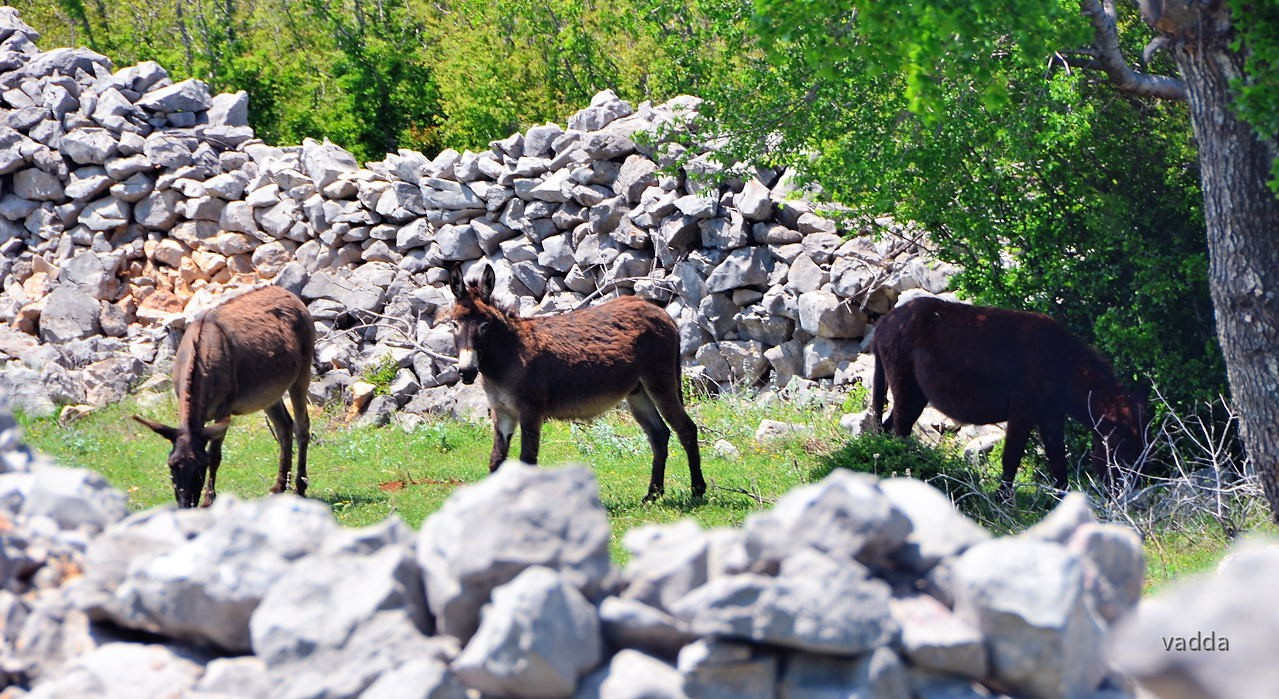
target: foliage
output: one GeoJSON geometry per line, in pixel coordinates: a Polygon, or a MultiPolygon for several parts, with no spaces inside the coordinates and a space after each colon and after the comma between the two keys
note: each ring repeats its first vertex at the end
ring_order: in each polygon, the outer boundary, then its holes
{"type": "Polygon", "coordinates": [[[368,367],[363,374],[363,380],[374,386],[376,395],[385,395],[388,391],[389,387],[396,377],[399,369],[399,364],[395,357],[390,354],[386,354],[379,360],[368,367]]]}
{"type": "Polygon", "coordinates": [[[820,184],[827,196],[858,214],[883,215],[920,223],[933,234],[937,254],[964,267],[957,289],[978,302],[1050,313],[1111,357],[1128,384],[1154,379],[1176,403],[1208,399],[1223,390],[1226,375],[1213,329],[1197,167],[1184,106],[1125,98],[1053,57],[1054,50],[1083,43],[1088,29],[1075,3],[1053,4],[1047,13],[1032,12],[1017,2],[990,2],[979,13],[938,1],[906,9],[852,1],[785,3],[761,0],[756,23],[769,61],[753,66],[753,79],[711,88],[706,112],[727,140],[727,158],[788,166],[820,184]]]}
{"type": "MultiPolygon", "coordinates": [[[[1236,48],[1245,54],[1245,75],[1233,86],[1238,92],[1237,107],[1242,118],[1253,126],[1263,141],[1273,143],[1279,140],[1279,4],[1269,0],[1231,0],[1231,14],[1236,24],[1236,48]]],[[[1279,154],[1272,154],[1270,189],[1279,197],[1279,154]]]]}

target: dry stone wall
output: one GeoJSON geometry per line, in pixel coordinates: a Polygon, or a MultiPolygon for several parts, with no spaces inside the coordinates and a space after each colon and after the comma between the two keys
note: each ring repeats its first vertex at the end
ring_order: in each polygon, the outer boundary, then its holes
{"type": "Polygon", "coordinates": [[[1279,582],[1279,545],[1254,543],[1223,561],[1217,573],[1140,602],[1144,569],[1141,540],[1130,528],[1096,522],[1082,494],[1070,494],[1041,522],[1020,535],[996,538],[955,510],[945,495],[921,481],[836,471],[820,482],[796,489],[737,528],[703,529],[691,520],[634,529],[623,538],[631,560],[621,569],[609,560],[610,528],[589,468],[537,468],[510,461],[483,482],[460,488],[415,531],[394,516],[364,529],[342,529],[324,503],[283,494],[246,502],[224,495],[209,509],[128,511],[125,496],[92,472],[59,467],[23,446],[10,415],[0,409],[0,698],[104,697],[423,697],[873,697],[880,699],[975,697],[1081,698],[1265,696],[1276,680],[1270,639],[1277,619],[1267,597],[1279,582]]]}
{"type": "MultiPolygon", "coordinates": [[[[1129,680],[1111,666],[1111,625],[1133,617],[1145,569],[1140,540],[1129,528],[1096,523],[1081,495],[1071,495],[1041,523],[1020,536],[995,538],[956,511],[946,497],[923,482],[836,471],[821,482],[794,490],[738,528],[704,530],[692,521],[642,527],[625,535],[631,561],[622,569],[609,561],[610,528],[589,468],[537,468],[510,461],[483,482],[459,488],[416,532],[394,517],[362,530],[340,528],[326,504],[285,494],[247,502],[224,496],[209,509],[127,511],[124,496],[91,472],[57,467],[22,447],[8,413],[0,413],[0,675],[4,699],[77,696],[396,697],[757,697],[861,696],[894,699],[1000,695],[1049,698],[1133,696],[1129,680]]],[[[1262,671],[1233,655],[1230,667],[1244,681],[1262,671]]],[[[1160,670],[1149,653],[1134,660],[1147,676],[1160,670]]],[[[1247,618],[1225,628],[1243,640],[1247,618]]],[[[1234,577],[1266,569],[1251,563],[1234,577]]]]}
{"type": "Polygon", "coordinates": [[[389,355],[399,368],[390,396],[376,400],[374,413],[446,411],[455,403],[451,337],[433,319],[452,300],[444,280],[451,264],[496,266],[500,293],[513,297],[527,314],[564,311],[617,294],[636,294],[663,304],[678,324],[689,373],[716,385],[786,385],[792,377],[848,383],[869,370],[859,355],[873,320],[909,293],[942,293],[953,270],[928,259],[902,228],[886,220],[849,231],[818,215],[788,172],[737,167],[723,184],[706,179],[724,170],[707,147],[688,149],[660,135],[674,131],[697,135],[697,98],[632,106],[605,90],[565,125],[545,124],[494,143],[484,153],[445,151],[433,159],[404,150],[362,167],[351,154],[326,141],[274,148],[253,137],[245,93],[213,95],[199,80],[174,81],[154,62],[114,70],[107,58],[84,49],[38,50],[36,34],[8,7],[0,13],[0,360],[0,381],[23,409],[46,413],[56,405],[115,401],[170,357],[186,319],[228,290],[268,281],[300,293],[321,330],[315,400],[352,399],[351,383],[389,355]]]}

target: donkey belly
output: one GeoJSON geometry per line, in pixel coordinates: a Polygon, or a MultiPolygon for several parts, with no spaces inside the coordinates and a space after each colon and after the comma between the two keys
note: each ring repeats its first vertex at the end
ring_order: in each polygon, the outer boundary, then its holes
{"type": "Polygon", "coordinates": [[[597,394],[593,396],[583,397],[558,401],[551,405],[547,416],[557,419],[578,420],[586,420],[594,418],[608,411],[626,398],[630,391],[620,393],[612,392],[597,394]]]}
{"type": "Polygon", "coordinates": [[[289,377],[245,387],[243,385],[230,402],[231,413],[237,415],[243,415],[263,410],[277,402],[293,383],[293,377],[289,377]]]}

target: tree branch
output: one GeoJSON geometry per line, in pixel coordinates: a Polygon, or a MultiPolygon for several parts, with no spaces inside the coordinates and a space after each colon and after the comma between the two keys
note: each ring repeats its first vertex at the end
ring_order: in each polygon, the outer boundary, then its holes
{"type": "Polygon", "coordinates": [[[1184,83],[1179,79],[1173,77],[1140,72],[1132,69],[1125,59],[1120,49],[1114,0],[1081,0],[1081,10],[1093,26],[1097,59],[1100,69],[1105,72],[1112,84],[1119,90],[1137,95],[1164,99],[1185,100],[1187,95],[1184,83]]]}

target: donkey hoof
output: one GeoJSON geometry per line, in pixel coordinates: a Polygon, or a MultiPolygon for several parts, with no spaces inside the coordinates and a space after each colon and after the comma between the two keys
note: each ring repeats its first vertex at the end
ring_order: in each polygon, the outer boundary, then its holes
{"type": "Polygon", "coordinates": [[[646,504],[654,502],[664,495],[664,489],[660,488],[651,488],[642,500],[642,504],[646,504]]]}
{"type": "Polygon", "coordinates": [[[309,479],[304,477],[296,479],[296,494],[300,497],[304,497],[309,484],[309,479]]]}

